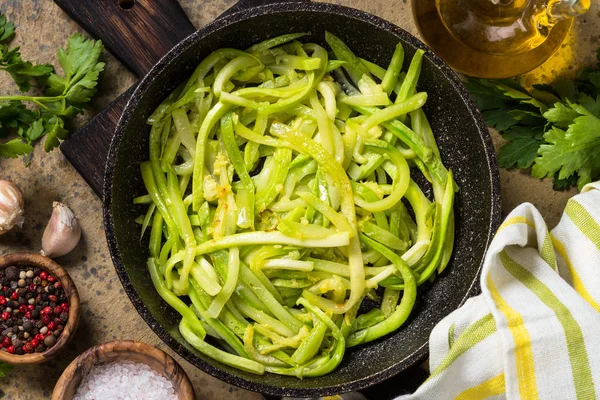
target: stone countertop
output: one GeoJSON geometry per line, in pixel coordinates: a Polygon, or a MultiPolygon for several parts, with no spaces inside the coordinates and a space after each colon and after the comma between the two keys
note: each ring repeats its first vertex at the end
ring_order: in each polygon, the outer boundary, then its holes
{"type": "MultiPolygon", "coordinates": [[[[63,370],[79,353],[96,344],[117,339],[134,339],[154,345],[162,349],[167,348],[145,323],[135,310],[123,290],[112,264],[105,239],[101,209],[101,202],[60,152],[44,153],[42,146],[38,146],[30,166],[25,168],[21,160],[0,160],[0,179],[12,180],[22,190],[26,203],[26,220],[23,229],[16,229],[0,237],[0,255],[18,251],[36,251],[40,249],[43,230],[50,216],[52,201],[58,200],[69,205],[81,221],[83,232],[82,240],[75,250],[57,261],[69,271],[79,290],[82,304],[80,325],[73,340],[66,350],[54,360],[39,366],[17,366],[9,377],[0,380],[0,399],[18,399],[23,400],[49,398],[55,383],[63,370]]],[[[63,47],[69,35],[82,29],[49,0],[3,0],[0,9],[17,27],[17,37],[13,43],[20,45],[25,59],[56,64],[55,54],[58,47],[63,47]]],[[[573,76],[584,64],[592,64],[596,48],[600,47],[600,4],[596,1],[589,13],[576,21],[567,41],[551,60],[536,70],[522,77],[525,84],[542,81],[550,82],[559,77],[573,76]]],[[[537,206],[551,227],[557,223],[566,201],[576,191],[554,192],[549,181],[539,181],[522,172],[501,170],[503,211],[505,215],[521,202],[530,202],[537,206]]],[[[94,101],[93,109],[74,123],[82,123],[134,83],[135,77],[109,54],[105,54],[106,70],[100,80],[100,94],[94,101]]],[[[336,2],[372,13],[393,22],[418,37],[408,0],[340,0],[336,2]]],[[[232,399],[259,399],[263,396],[228,385],[202,372],[175,355],[190,376],[199,399],[227,398],[232,399]]],[[[179,0],[184,9],[196,27],[201,27],[234,4],[234,0],[179,0]]],[[[0,78],[0,94],[4,95],[15,91],[14,85],[2,74],[0,78]]],[[[493,132],[494,143],[501,143],[499,136],[493,132]]]]}

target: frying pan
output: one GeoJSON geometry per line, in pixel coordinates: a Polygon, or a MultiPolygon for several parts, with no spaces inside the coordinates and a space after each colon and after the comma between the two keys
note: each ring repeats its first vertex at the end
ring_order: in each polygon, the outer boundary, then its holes
{"type": "MultiPolygon", "coordinates": [[[[132,204],[132,197],[146,193],[139,174],[139,163],[148,158],[148,126],[145,121],[158,104],[178,85],[189,76],[196,65],[213,50],[223,47],[245,48],[269,37],[291,32],[311,32],[310,40],[324,45],[324,31],[329,30],[346,42],[358,55],[386,66],[398,41],[404,44],[407,65],[417,48],[428,49],[424,44],[395,25],[367,13],[337,5],[305,2],[272,3],[243,0],[234,7],[236,12],[224,16],[184,38],[153,66],[136,87],[117,100],[117,105],[125,105],[115,131],[110,128],[121,110],[113,104],[62,146],[62,150],[98,193],[107,139],[114,133],[107,156],[103,188],[106,236],[115,267],[127,294],[145,321],[174,351],[202,370],[226,382],[248,389],[274,395],[304,397],[330,394],[362,389],[394,375],[426,357],[428,338],[433,326],[478,291],[478,278],[485,251],[498,225],[500,216],[499,182],[495,156],[488,130],[473,102],[456,75],[430,50],[425,55],[418,91],[428,91],[429,97],[425,109],[437,138],[444,163],[453,170],[460,189],[456,198],[456,242],[454,255],[446,271],[433,282],[420,287],[418,298],[410,318],[398,331],[379,340],[347,351],[339,368],[329,375],[301,380],[296,378],[268,374],[258,376],[223,365],[199,353],[184,341],[177,328],[179,317],[156,293],[146,268],[147,243],[139,240],[139,227],[133,221],[142,211],[132,204]]],[[[169,43],[161,43],[160,34],[166,34],[173,38],[173,29],[180,35],[191,26],[174,1],[137,0],[127,15],[112,1],[87,0],[81,1],[54,0],[95,35],[103,37],[111,50],[140,76],[152,65],[161,51],[155,47],[168,47],[169,43]],[[125,38],[111,30],[110,26],[128,34],[125,38]]]]}

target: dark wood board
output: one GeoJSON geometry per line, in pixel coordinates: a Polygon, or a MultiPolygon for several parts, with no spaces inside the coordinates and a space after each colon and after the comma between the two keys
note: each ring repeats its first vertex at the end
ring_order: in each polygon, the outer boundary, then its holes
{"type": "MultiPolygon", "coordinates": [[[[140,78],[144,76],[161,57],[188,35],[194,33],[195,29],[176,0],[135,0],[131,8],[122,8],[119,4],[132,4],[126,1],[112,0],[53,0],[93,37],[102,40],[107,50],[122,62],[140,78]]],[[[111,140],[116,126],[126,104],[134,90],[135,85],[115,100],[61,145],[61,150],[99,197],[102,197],[104,169],[111,140]]]]}

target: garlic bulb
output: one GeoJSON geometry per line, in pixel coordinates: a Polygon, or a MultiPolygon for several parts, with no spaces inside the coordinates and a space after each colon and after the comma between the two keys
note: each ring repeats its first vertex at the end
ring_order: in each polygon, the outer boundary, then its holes
{"type": "Polygon", "coordinates": [[[42,240],[42,249],[41,254],[50,257],[59,257],[68,253],[76,246],[80,239],[81,235],[81,228],[78,220],[67,206],[58,202],[53,202],[53,212],[49,222],[45,229],[42,240]]]}
{"type": "Polygon", "coordinates": [[[22,215],[24,211],[24,203],[22,195],[17,186],[8,181],[0,180],[0,236],[12,229],[15,225],[22,226],[25,218],[22,215]]]}

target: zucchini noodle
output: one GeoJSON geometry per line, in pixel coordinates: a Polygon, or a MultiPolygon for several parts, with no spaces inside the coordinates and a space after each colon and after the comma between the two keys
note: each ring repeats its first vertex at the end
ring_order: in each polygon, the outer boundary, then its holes
{"type": "Polygon", "coordinates": [[[406,57],[402,44],[397,45],[387,69],[356,56],[338,37],[326,32],[327,49],[314,43],[303,43],[306,33],[293,33],[269,39],[244,50],[218,49],[205,58],[187,81],[166,98],[147,120],[151,124],[149,158],[139,166],[146,192],[136,194],[132,204],[140,209],[141,236],[149,238],[148,270],[157,292],[181,317],[180,334],[194,349],[224,364],[255,374],[272,373],[304,378],[328,374],[342,362],[346,348],[376,340],[398,329],[408,319],[415,302],[418,286],[440,274],[451,258],[454,236],[454,194],[457,189],[452,172],[444,168],[433,132],[423,109],[428,95],[417,88],[424,53],[417,49],[406,72],[401,70],[406,57]],[[361,303],[365,298],[380,299],[379,305],[364,312],[361,303]],[[422,174],[433,190],[424,190],[410,176],[422,174]]]}

